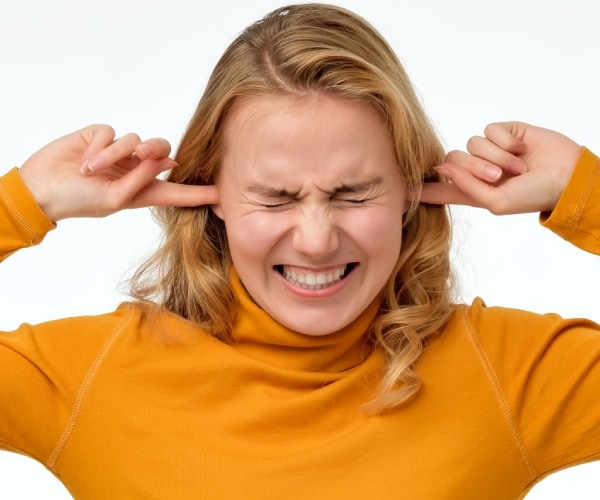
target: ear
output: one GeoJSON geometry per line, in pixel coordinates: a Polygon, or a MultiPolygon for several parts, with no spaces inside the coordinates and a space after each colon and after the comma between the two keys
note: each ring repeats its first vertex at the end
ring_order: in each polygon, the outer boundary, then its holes
{"type": "Polygon", "coordinates": [[[224,217],[222,209],[220,204],[218,203],[216,204],[210,205],[210,207],[216,216],[222,220],[224,220],[224,217]]]}

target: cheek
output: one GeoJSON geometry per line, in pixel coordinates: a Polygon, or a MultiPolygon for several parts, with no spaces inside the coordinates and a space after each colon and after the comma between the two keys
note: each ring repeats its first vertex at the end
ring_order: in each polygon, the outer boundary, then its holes
{"type": "Polygon", "coordinates": [[[348,234],[361,246],[366,253],[372,256],[386,256],[390,259],[396,260],[400,248],[402,236],[402,213],[395,214],[391,215],[387,210],[379,210],[375,209],[372,211],[366,210],[362,213],[349,218],[346,225],[348,234]]]}
{"type": "Polygon", "coordinates": [[[285,231],[273,216],[267,213],[257,212],[257,213],[234,216],[226,219],[226,226],[230,250],[233,258],[236,265],[243,260],[247,261],[256,260],[264,261],[268,253],[275,245],[285,231]]]}

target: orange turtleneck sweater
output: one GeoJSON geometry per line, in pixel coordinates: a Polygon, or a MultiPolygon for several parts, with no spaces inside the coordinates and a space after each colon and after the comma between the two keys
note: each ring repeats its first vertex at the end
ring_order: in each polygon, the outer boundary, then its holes
{"type": "MultiPolygon", "coordinates": [[[[364,333],[376,313],[375,304],[344,330],[325,337],[305,337],[281,327],[251,301],[233,272],[231,283],[241,308],[232,345],[226,345],[177,315],[165,314],[150,321],[135,304],[126,304],[106,315],[64,319],[33,326],[24,323],[17,331],[0,334],[0,447],[34,457],[52,471],[77,498],[86,499],[346,499],[387,498],[479,500],[521,498],[535,482],[556,469],[600,457],[600,327],[592,322],[486,306],[479,300],[458,308],[446,331],[431,343],[417,366],[424,388],[409,402],[383,415],[368,416],[360,408],[374,396],[385,364],[384,356],[364,342],[364,333]]],[[[600,254],[600,160],[586,150],[559,205],[544,224],[579,246],[600,254]]],[[[0,179],[0,259],[20,248],[38,243],[52,227],[13,170],[0,179]]]]}

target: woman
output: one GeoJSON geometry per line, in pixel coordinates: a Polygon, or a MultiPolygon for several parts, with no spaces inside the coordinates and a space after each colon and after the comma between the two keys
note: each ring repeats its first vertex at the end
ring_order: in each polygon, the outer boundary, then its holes
{"type": "Polygon", "coordinates": [[[549,471],[598,456],[600,344],[597,324],[504,309],[452,304],[449,264],[449,219],[443,203],[462,203],[484,207],[496,213],[544,212],[544,224],[587,250],[599,253],[597,157],[558,133],[520,123],[494,124],[468,144],[469,153],[444,153],[399,62],[380,35],[362,19],[337,7],[310,4],[279,9],[244,31],[226,51],[214,71],[173,162],[169,145],[162,139],[141,140],[133,134],[116,139],[110,126],[91,126],[48,145],[1,180],[2,256],[39,241],[56,221],[71,217],[104,216],[124,208],[155,205],[166,235],[161,249],[134,277],[132,291],[135,301],[103,316],[66,319],[21,329],[1,336],[0,363],[2,367],[0,437],[4,448],[31,455],[54,472],[77,498],[430,498],[518,498],[549,471]],[[156,174],[169,169],[168,181],[155,180],[156,174]]]}

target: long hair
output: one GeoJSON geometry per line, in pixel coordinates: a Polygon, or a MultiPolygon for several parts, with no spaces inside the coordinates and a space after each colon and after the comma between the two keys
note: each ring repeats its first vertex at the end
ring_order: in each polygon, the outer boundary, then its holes
{"type": "MultiPolygon", "coordinates": [[[[299,97],[317,91],[371,104],[385,120],[394,146],[398,166],[409,191],[418,193],[424,183],[438,178],[433,168],[444,160],[444,150],[423,110],[406,73],[390,46],[370,24],[355,14],[342,8],[323,4],[304,4],[279,8],[247,28],[232,42],[216,65],[176,154],[178,165],[169,175],[169,181],[187,184],[214,184],[221,160],[223,124],[234,101],[242,97],[278,95],[299,97]]],[[[449,256],[450,224],[446,207],[413,203],[404,217],[402,247],[395,267],[383,291],[380,312],[370,332],[371,339],[387,353],[388,367],[376,404],[378,411],[393,407],[414,395],[421,383],[414,369],[427,338],[440,331],[452,312],[449,256]]],[[[164,231],[163,246],[137,271],[132,280],[132,296],[144,303],[157,303],[163,308],[195,322],[222,340],[228,341],[236,313],[235,301],[227,280],[231,259],[223,223],[209,207],[187,208],[157,208],[156,216],[164,231]]]]}

